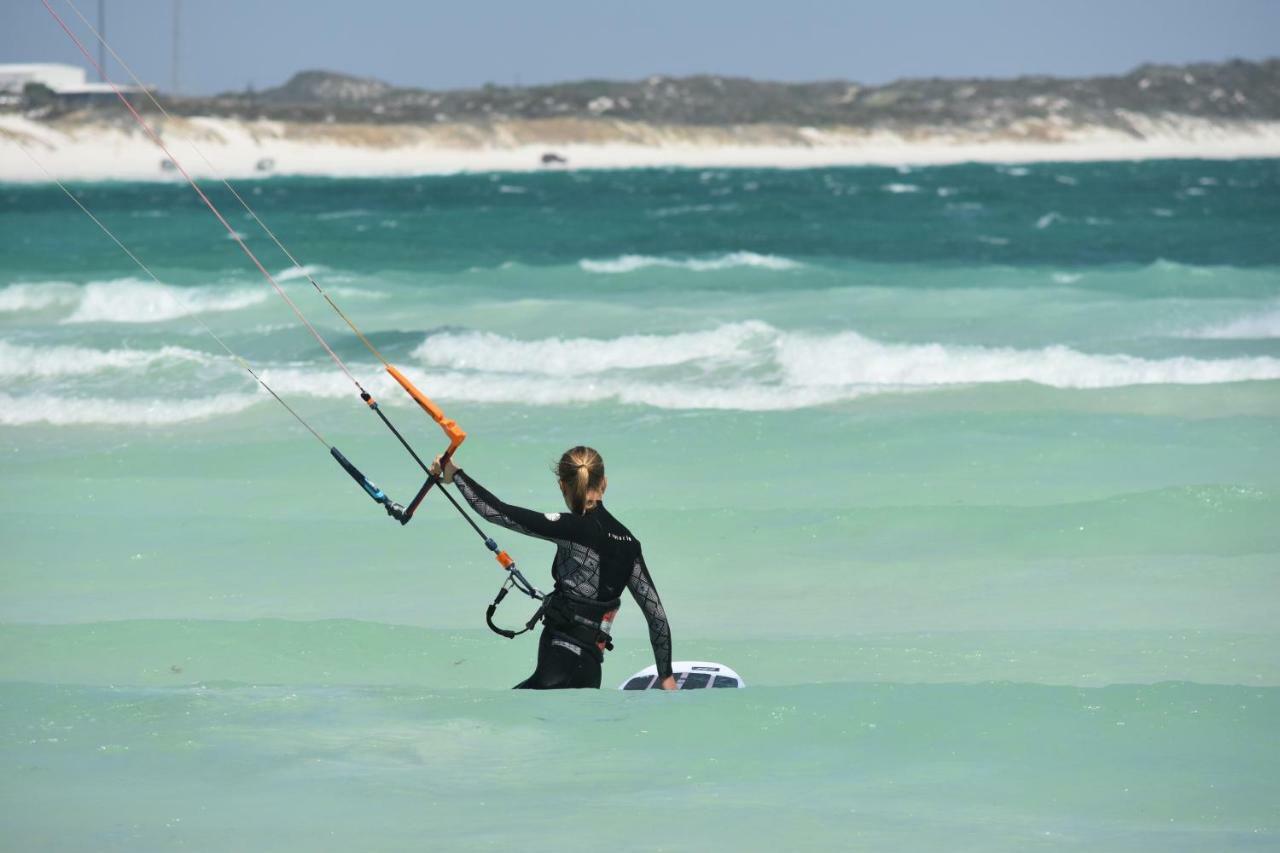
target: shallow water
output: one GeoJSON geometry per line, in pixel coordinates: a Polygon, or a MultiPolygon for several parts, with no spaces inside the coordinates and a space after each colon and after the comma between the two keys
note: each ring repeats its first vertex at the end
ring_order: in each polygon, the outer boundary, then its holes
{"type": "MultiPolygon", "coordinates": [[[[640,537],[671,617],[677,657],[724,660],[747,679],[747,691],[641,696],[609,692],[530,696],[505,690],[529,672],[533,645],[484,632],[482,610],[502,578],[471,532],[435,497],[408,528],[395,527],[203,331],[207,323],[390,495],[405,502],[420,478],[344,377],[182,186],[96,184],[74,190],[164,281],[152,283],[54,187],[0,187],[0,449],[2,453],[0,615],[1,826],[17,849],[559,849],[582,832],[617,849],[1186,849],[1274,849],[1277,844],[1280,554],[1280,168],[1272,161],[788,171],[654,171],[475,176],[385,181],[269,180],[249,185],[249,198],[309,268],[291,269],[240,214],[232,221],[422,453],[444,443],[310,288],[307,272],[471,434],[459,461],[507,500],[554,510],[548,463],[570,443],[593,443],[609,462],[609,505],[640,537]]],[[[608,688],[651,661],[641,618],[625,604],[604,679],[608,688]]],[[[547,585],[548,545],[495,532],[536,583],[547,585]]],[[[521,623],[529,608],[510,598],[499,621],[521,623]]]]}

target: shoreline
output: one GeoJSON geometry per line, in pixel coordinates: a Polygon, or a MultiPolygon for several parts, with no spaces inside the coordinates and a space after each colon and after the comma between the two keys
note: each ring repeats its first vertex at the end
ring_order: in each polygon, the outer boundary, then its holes
{"type": "MultiPolygon", "coordinates": [[[[431,125],[309,124],[196,117],[154,122],[179,162],[196,177],[259,178],[290,176],[349,178],[388,178],[473,173],[660,168],[770,168],[793,169],[853,166],[925,166],[977,163],[1103,162],[1166,159],[1266,159],[1280,157],[1280,122],[1212,122],[1171,115],[1144,128],[1144,139],[1105,129],[1024,126],[998,136],[964,131],[921,131],[910,136],[852,128],[817,129],[772,125],[710,127],[662,126],[611,121],[557,120],[508,122],[490,125],[431,125]],[[544,154],[561,156],[567,163],[543,165],[544,154]],[[210,169],[201,153],[217,166],[210,169]]],[[[45,169],[60,181],[181,181],[178,171],[161,167],[166,156],[135,126],[78,116],[49,123],[9,114],[0,118],[0,183],[48,183],[45,169]]]]}

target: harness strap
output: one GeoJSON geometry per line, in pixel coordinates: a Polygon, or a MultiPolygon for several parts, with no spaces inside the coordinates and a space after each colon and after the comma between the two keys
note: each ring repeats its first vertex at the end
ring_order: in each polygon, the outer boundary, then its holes
{"type": "Polygon", "coordinates": [[[583,647],[596,651],[610,650],[614,648],[609,630],[613,615],[620,605],[620,600],[602,601],[585,598],[563,589],[557,589],[547,597],[545,619],[547,625],[583,647]],[[585,615],[580,610],[585,610],[596,618],[585,615]]]}

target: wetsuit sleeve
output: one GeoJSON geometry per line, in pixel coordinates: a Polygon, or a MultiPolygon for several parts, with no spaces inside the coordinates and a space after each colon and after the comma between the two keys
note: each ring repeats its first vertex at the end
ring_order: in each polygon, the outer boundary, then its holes
{"type": "Polygon", "coordinates": [[[627,585],[633,597],[642,610],[647,621],[659,679],[672,675],[672,645],[669,624],[661,601],[648,570],[642,555],[637,555],[627,585]]]}
{"type": "Polygon", "coordinates": [[[573,541],[580,525],[577,518],[568,513],[544,513],[504,503],[460,469],[455,472],[453,481],[464,498],[474,511],[487,521],[519,533],[556,541],[573,541]]]}

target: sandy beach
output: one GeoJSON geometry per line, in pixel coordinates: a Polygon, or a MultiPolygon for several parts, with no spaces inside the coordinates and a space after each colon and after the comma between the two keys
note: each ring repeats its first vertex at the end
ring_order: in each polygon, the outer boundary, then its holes
{"type": "MultiPolygon", "coordinates": [[[[1169,116],[1165,121],[1144,120],[1141,137],[1106,129],[1065,127],[1048,122],[1025,123],[992,135],[924,131],[907,136],[854,128],[803,128],[773,125],[711,127],[654,125],[621,121],[576,119],[526,120],[488,124],[387,125],[342,123],[312,124],[199,117],[157,121],[155,125],[179,162],[195,175],[244,178],[290,175],[349,177],[389,177],[467,172],[632,168],[704,167],[799,168],[866,165],[936,165],[966,162],[1025,162],[1264,158],[1280,156],[1280,122],[1224,122],[1169,116]],[[566,161],[547,167],[542,157],[551,152],[566,161]]],[[[181,179],[160,150],[132,123],[76,115],[46,122],[11,114],[0,118],[0,182],[38,182],[53,177],[76,181],[181,179]]]]}

